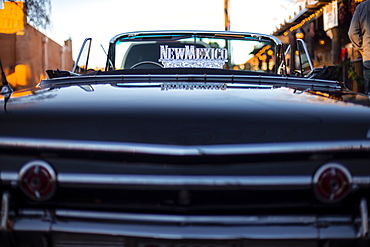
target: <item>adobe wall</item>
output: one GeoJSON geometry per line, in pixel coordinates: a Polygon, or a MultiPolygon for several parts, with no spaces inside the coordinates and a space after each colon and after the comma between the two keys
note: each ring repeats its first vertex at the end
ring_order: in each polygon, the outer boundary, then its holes
{"type": "Polygon", "coordinates": [[[72,46],[72,41],[68,39],[63,46],[50,39],[39,31],[27,24],[25,28],[24,35],[8,34],[0,34],[0,57],[2,61],[5,73],[10,84],[15,88],[23,88],[33,86],[39,83],[43,79],[47,78],[46,70],[52,69],[69,70],[73,69],[72,46]]]}
{"type": "Polygon", "coordinates": [[[5,74],[8,74],[11,69],[9,66],[15,63],[15,46],[16,36],[12,34],[4,34],[0,33],[0,58],[2,62],[4,71],[5,71],[5,74]]]}

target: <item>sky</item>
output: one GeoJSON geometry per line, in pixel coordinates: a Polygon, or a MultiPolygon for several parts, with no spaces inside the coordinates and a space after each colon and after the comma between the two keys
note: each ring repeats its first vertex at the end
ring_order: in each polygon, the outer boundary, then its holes
{"type": "MultiPolygon", "coordinates": [[[[91,59],[90,63],[91,67],[104,66],[105,62],[105,55],[101,46],[108,50],[109,40],[116,34],[133,31],[162,30],[224,30],[224,0],[187,0],[181,1],[173,0],[57,0],[51,0],[51,26],[44,32],[51,39],[62,45],[66,39],[71,38],[73,43],[73,59],[77,58],[81,46],[85,38],[92,38],[91,59]]],[[[230,0],[230,8],[229,13],[231,25],[229,30],[236,31],[245,31],[271,34],[288,16],[293,14],[295,7],[292,0],[230,0]]]]}

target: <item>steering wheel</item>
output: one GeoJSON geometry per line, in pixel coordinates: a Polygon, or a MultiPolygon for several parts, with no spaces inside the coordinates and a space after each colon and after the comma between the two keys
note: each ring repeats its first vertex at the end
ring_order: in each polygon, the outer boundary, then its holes
{"type": "Polygon", "coordinates": [[[144,64],[151,64],[157,66],[161,68],[163,68],[163,65],[159,63],[152,61],[141,61],[143,62],[139,62],[131,66],[130,69],[135,69],[135,68],[144,64]]]}

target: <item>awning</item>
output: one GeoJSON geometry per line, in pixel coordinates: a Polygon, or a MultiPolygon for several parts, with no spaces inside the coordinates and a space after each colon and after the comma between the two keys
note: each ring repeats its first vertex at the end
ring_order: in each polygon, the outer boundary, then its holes
{"type": "Polygon", "coordinates": [[[305,6],[306,7],[302,9],[290,19],[281,24],[273,34],[275,36],[281,36],[290,29],[295,26],[301,24],[303,25],[306,21],[315,17],[322,12],[323,8],[323,7],[332,2],[334,1],[332,0],[308,0],[305,6]]]}

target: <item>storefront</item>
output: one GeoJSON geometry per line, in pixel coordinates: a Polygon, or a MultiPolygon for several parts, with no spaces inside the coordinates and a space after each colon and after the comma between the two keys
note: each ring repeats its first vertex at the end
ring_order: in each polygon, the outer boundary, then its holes
{"type": "Polygon", "coordinates": [[[314,67],[335,66],[338,68],[338,80],[345,81],[353,90],[360,90],[357,84],[361,84],[360,78],[355,77],[362,77],[361,58],[359,53],[353,49],[348,36],[348,31],[352,16],[357,4],[362,0],[307,0],[302,6],[297,14],[296,13],[286,21],[280,25],[273,34],[281,39],[284,43],[289,44],[294,48],[296,39],[299,38],[304,40],[307,45],[314,67]],[[350,70],[350,76],[348,73],[350,70]],[[354,86],[354,80],[356,81],[354,86]]]}

